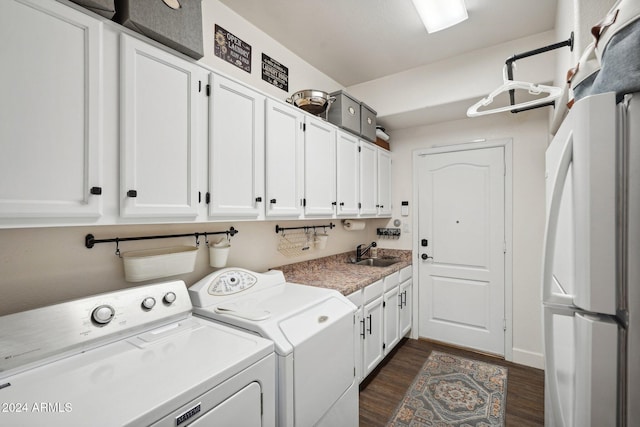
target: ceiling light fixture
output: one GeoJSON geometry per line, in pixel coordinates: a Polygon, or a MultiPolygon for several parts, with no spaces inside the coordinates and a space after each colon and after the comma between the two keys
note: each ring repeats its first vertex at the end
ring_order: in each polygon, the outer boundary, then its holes
{"type": "Polygon", "coordinates": [[[428,33],[433,33],[452,26],[466,20],[468,16],[464,0],[412,0],[412,1],[422,20],[426,28],[428,33]]]}

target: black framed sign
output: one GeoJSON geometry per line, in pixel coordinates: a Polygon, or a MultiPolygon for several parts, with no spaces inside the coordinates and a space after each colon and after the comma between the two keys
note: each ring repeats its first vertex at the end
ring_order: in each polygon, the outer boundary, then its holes
{"type": "Polygon", "coordinates": [[[263,80],[287,92],[288,92],[288,68],[264,53],[262,53],[262,80],[263,80]]]}
{"type": "Polygon", "coordinates": [[[241,39],[229,32],[217,24],[215,26],[215,32],[214,55],[240,68],[249,73],[251,73],[251,45],[248,44],[241,39]]]}

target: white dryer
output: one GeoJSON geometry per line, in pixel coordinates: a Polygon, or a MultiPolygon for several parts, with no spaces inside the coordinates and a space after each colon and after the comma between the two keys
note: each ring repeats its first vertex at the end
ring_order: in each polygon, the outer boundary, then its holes
{"type": "Polygon", "coordinates": [[[188,289],[195,309],[194,314],[257,334],[274,342],[277,356],[277,424],[281,427],[339,426],[346,427],[358,425],[358,384],[355,374],[355,355],[353,343],[356,307],[345,297],[334,290],[287,283],[281,271],[258,273],[238,268],[225,268],[209,275],[188,289]]]}
{"type": "Polygon", "coordinates": [[[104,294],[11,315],[0,317],[0,426],[87,426],[102,427],[125,426],[232,426],[275,427],[275,355],[271,341],[191,315],[192,307],[185,284],[179,280],[104,294]]]}

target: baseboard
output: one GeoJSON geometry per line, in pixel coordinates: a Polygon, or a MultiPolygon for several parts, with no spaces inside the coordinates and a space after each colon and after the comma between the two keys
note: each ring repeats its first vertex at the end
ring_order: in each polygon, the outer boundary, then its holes
{"type": "Polygon", "coordinates": [[[512,362],[536,368],[540,369],[544,369],[544,358],[543,354],[520,349],[516,348],[513,348],[512,353],[513,358],[512,362]]]}

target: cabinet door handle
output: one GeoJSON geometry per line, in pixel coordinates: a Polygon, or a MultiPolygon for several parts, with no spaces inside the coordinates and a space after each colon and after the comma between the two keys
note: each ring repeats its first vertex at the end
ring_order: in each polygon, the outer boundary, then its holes
{"type": "Polygon", "coordinates": [[[360,321],[362,328],[362,332],[360,334],[363,339],[367,338],[366,337],[365,330],[365,321],[364,319],[360,320],[360,321]]]}
{"type": "Polygon", "coordinates": [[[372,317],[371,313],[368,317],[369,321],[369,326],[368,331],[371,336],[372,334],[372,317]]]}
{"type": "Polygon", "coordinates": [[[343,203],[342,201],[340,204],[341,207],[345,205],[344,201],[343,203]]]}
{"type": "Polygon", "coordinates": [[[403,306],[403,296],[401,292],[398,296],[399,300],[399,307],[402,308],[403,306]]]}
{"type": "Polygon", "coordinates": [[[127,196],[133,198],[137,197],[137,191],[135,190],[130,190],[126,192],[127,196]]]}
{"type": "Polygon", "coordinates": [[[95,195],[101,195],[102,193],[102,188],[100,187],[92,187],[90,190],[90,194],[95,195]]]}
{"type": "Polygon", "coordinates": [[[270,199],[270,203],[272,204],[276,204],[276,199],[274,198],[275,199],[270,199]]]}
{"type": "Polygon", "coordinates": [[[256,203],[262,202],[262,197],[256,197],[255,200],[256,203]]]}

